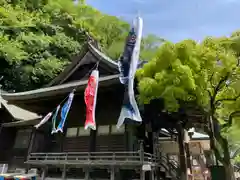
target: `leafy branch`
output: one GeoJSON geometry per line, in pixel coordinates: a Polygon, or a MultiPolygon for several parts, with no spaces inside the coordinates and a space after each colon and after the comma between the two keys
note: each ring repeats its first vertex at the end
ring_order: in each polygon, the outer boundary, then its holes
{"type": "Polygon", "coordinates": [[[226,101],[236,101],[240,96],[240,94],[235,97],[233,98],[226,98],[218,99],[215,103],[215,105],[217,105],[221,102],[226,101]]]}

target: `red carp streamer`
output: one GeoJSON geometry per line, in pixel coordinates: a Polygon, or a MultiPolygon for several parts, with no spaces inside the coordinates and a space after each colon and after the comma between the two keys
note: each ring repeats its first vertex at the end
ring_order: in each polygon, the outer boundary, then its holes
{"type": "Polygon", "coordinates": [[[97,70],[93,70],[89,78],[87,86],[85,90],[84,98],[86,106],[86,119],[84,128],[86,129],[91,128],[92,130],[96,130],[95,113],[96,106],[97,94],[98,87],[99,75],[99,71],[97,70]]]}

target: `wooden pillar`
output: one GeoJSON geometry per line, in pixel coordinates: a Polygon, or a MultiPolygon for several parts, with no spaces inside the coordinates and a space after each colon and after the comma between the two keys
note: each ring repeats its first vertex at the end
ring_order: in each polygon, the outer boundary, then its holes
{"type": "Polygon", "coordinates": [[[33,128],[32,131],[29,143],[28,148],[28,154],[27,152],[28,156],[31,152],[32,153],[33,146],[35,141],[36,133],[36,128],[33,128]]]}
{"type": "Polygon", "coordinates": [[[41,180],[45,180],[47,173],[47,167],[44,167],[42,170],[41,176],[41,180]]]}
{"type": "Polygon", "coordinates": [[[64,133],[62,133],[58,136],[60,136],[59,140],[60,138],[60,152],[63,152],[63,145],[65,136],[64,133]]]}
{"type": "Polygon", "coordinates": [[[116,180],[121,180],[122,179],[121,176],[120,168],[115,168],[115,176],[116,180]]]}
{"type": "Polygon", "coordinates": [[[62,176],[62,180],[65,180],[66,178],[66,165],[63,166],[62,176]]]}
{"type": "Polygon", "coordinates": [[[150,177],[151,175],[150,179],[152,180],[155,180],[154,170],[153,168],[150,172],[150,177]]]}
{"type": "Polygon", "coordinates": [[[141,168],[140,173],[140,180],[145,180],[145,170],[144,172],[141,168]]]}
{"type": "Polygon", "coordinates": [[[189,135],[188,131],[186,130],[184,130],[184,142],[186,154],[186,159],[187,169],[191,171],[189,172],[192,173],[192,158],[190,150],[190,146],[189,145],[191,138],[189,135]]]}
{"type": "Polygon", "coordinates": [[[160,173],[161,169],[162,168],[158,167],[156,169],[156,179],[159,180],[160,178],[160,173]]]}
{"type": "Polygon", "coordinates": [[[125,126],[125,132],[124,136],[125,140],[125,150],[128,151],[129,151],[129,138],[128,125],[127,124],[123,125],[125,126]]]}
{"type": "Polygon", "coordinates": [[[156,159],[159,155],[159,133],[157,132],[153,132],[153,153],[156,157],[156,159]]]}
{"type": "Polygon", "coordinates": [[[140,149],[139,150],[140,156],[140,160],[143,165],[144,161],[144,149],[143,140],[139,140],[140,149]]]}
{"type": "MultiPolygon", "coordinates": [[[[32,152],[33,147],[34,145],[36,134],[36,129],[37,128],[33,127],[32,130],[30,137],[30,141],[29,141],[27,154],[25,156],[25,161],[27,161],[29,156],[32,152]]],[[[26,170],[27,173],[30,168],[30,166],[28,163],[25,170],[26,170]]]]}
{"type": "Polygon", "coordinates": [[[115,168],[113,166],[110,170],[110,180],[115,180],[115,168]]]}
{"type": "Polygon", "coordinates": [[[83,180],[89,180],[90,178],[90,172],[89,168],[85,168],[87,169],[84,169],[85,175],[85,179],[83,180]]]}
{"type": "Polygon", "coordinates": [[[140,171],[140,180],[145,180],[145,172],[142,168],[142,167],[144,163],[144,149],[143,140],[139,140],[140,148],[139,152],[140,150],[140,156],[141,166],[142,164],[140,171]]]}
{"type": "Polygon", "coordinates": [[[187,162],[187,167],[190,171],[191,174],[192,172],[192,157],[190,151],[189,143],[185,143],[186,154],[187,162]]]}
{"type": "Polygon", "coordinates": [[[177,130],[178,132],[178,143],[179,147],[180,161],[180,165],[181,171],[180,176],[180,180],[187,180],[187,170],[186,157],[186,153],[184,145],[184,130],[182,126],[180,125],[182,124],[178,124],[177,130]]]}
{"type": "Polygon", "coordinates": [[[97,131],[95,130],[90,130],[90,137],[89,148],[89,152],[95,152],[96,150],[96,141],[97,131]]]}

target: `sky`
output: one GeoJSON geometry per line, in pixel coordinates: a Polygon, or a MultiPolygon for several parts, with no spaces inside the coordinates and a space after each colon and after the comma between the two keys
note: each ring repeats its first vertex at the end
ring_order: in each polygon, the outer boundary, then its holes
{"type": "Polygon", "coordinates": [[[119,17],[129,22],[139,13],[142,17],[144,21],[144,34],[155,34],[161,37],[174,42],[189,38],[199,41],[208,36],[218,36],[229,35],[240,28],[240,0],[87,0],[88,4],[105,13],[119,17]]]}

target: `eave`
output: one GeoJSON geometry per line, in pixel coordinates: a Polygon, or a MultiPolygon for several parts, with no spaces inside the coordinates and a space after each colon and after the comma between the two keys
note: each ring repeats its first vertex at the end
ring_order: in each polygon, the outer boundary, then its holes
{"type": "Polygon", "coordinates": [[[2,108],[4,107],[13,118],[13,121],[24,121],[39,120],[42,116],[39,115],[33,112],[31,112],[20,107],[12,104],[8,104],[6,100],[2,99],[1,95],[0,97],[0,101],[1,107],[2,108]]]}
{"type": "Polygon", "coordinates": [[[7,123],[3,123],[2,126],[3,127],[17,127],[28,126],[32,126],[37,124],[40,120],[41,119],[35,119],[31,120],[21,120],[7,123]]]}
{"type": "MultiPolygon", "coordinates": [[[[209,136],[208,135],[197,132],[193,132],[193,134],[191,138],[191,140],[197,141],[200,140],[209,140],[209,136]]],[[[161,133],[165,135],[168,135],[170,138],[171,134],[168,130],[164,129],[161,129],[160,132],[161,133]]]]}
{"type": "MultiPolygon", "coordinates": [[[[58,85],[49,87],[46,87],[34,90],[16,93],[2,93],[2,98],[10,102],[19,101],[31,100],[36,99],[49,97],[54,96],[63,95],[67,93],[70,93],[74,88],[77,92],[81,91],[81,93],[86,86],[88,81],[89,80],[81,80],[83,81],[78,81],[72,82],[65,84],[58,85]]],[[[99,80],[99,88],[109,86],[115,84],[119,84],[119,75],[110,75],[112,76],[100,77],[99,80]]]]}

